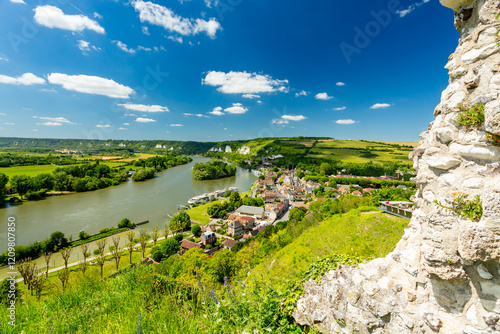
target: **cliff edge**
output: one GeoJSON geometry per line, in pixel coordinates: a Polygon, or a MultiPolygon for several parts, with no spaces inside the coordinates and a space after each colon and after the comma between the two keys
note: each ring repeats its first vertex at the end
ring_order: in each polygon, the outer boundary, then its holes
{"type": "Polygon", "coordinates": [[[455,10],[455,26],[461,35],[458,47],[445,67],[449,72],[449,85],[442,93],[441,102],[434,111],[435,119],[421,135],[420,145],[410,156],[418,173],[416,179],[418,190],[415,196],[415,211],[403,238],[389,255],[362,265],[358,268],[342,267],[325,275],[320,283],[306,282],[304,295],[298,302],[294,317],[299,324],[311,326],[325,333],[428,333],[473,334],[500,333],[500,146],[500,48],[497,34],[499,27],[500,0],[439,0],[443,5],[455,10]],[[472,126],[463,116],[472,109],[472,126]],[[477,122],[477,114],[484,110],[484,121],[477,122]]]}

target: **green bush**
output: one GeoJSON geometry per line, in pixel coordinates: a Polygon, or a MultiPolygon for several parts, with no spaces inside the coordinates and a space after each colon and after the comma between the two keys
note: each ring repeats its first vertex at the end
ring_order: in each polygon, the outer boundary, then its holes
{"type": "Polygon", "coordinates": [[[157,251],[152,254],[152,259],[157,262],[160,262],[163,256],[162,252],[161,251],[157,251]]]}
{"type": "Polygon", "coordinates": [[[477,127],[475,128],[481,127],[485,120],[484,109],[484,105],[482,103],[473,105],[469,110],[463,104],[458,104],[457,106],[461,112],[458,115],[457,120],[458,124],[467,127],[477,127]]]}

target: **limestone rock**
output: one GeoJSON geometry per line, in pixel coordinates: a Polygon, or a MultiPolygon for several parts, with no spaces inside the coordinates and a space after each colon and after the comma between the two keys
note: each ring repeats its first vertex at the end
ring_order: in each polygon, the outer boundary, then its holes
{"type": "Polygon", "coordinates": [[[487,132],[500,135],[500,51],[495,34],[499,26],[497,16],[500,12],[500,0],[440,0],[442,4],[455,10],[455,23],[461,34],[460,43],[446,66],[450,76],[450,84],[442,94],[441,101],[434,112],[436,118],[420,136],[420,145],[409,156],[417,170],[416,182],[418,190],[414,197],[415,207],[409,225],[394,251],[385,257],[364,264],[357,268],[342,267],[325,275],[320,283],[311,280],[305,284],[303,297],[299,299],[293,316],[299,324],[311,326],[324,333],[372,333],[385,334],[402,333],[489,334],[500,333],[500,148],[492,145],[486,136],[487,132]],[[479,196],[484,214],[478,222],[439,207],[434,203],[435,199],[448,204],[456,191],[468,194],[470,199],[479,196]],[[478,129],[469,129],[457,124],[458,102],[468,106],[484,103],[485,123],[478,129]]]}

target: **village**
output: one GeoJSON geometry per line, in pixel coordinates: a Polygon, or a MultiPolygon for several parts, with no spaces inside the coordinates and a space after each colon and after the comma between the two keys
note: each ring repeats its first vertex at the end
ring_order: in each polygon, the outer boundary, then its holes
{"type": "MultiPolygon", "coordinates": [[[[180,255],[193,248],[203,249],[207,255],[212,255],[221,250],[226,249],[232,250],[239,242],[243,242],[254,237],[265,230],[268,226],[289,220],[290,211],[294,208],[301,208],[305,212],[309,209],[309,203],[325,199],[320,196],[327,192],[331,194],[330,198],[337,199],[349,194],[358,197],[369,195],[376,189],[369,187],[362,187],[357,184],[338,184],[334,182],[321,183],[308,180],[304,177],[299,178],[294,171],[280,168],[264,167],[259,172],[260,177],[250,189],[249,198],[254,199],[253,203],[260,203],[260,206],[250,205],[242,205],[229,212],[222,217],[218,218],[213,217],[207,225],[200,225],[201,229],[199,237],[194,236],[182,240],[180,255]]],[[[222,199],[235,192],[238,194],[236,187],[220,190],[194,197],[187,202],[195,206],[202,205],[210,206],[210,202],[222,199]]],[[[382,211],[405,218],[411,218],[411,202],[392,201],[391,203],[380,202],[382,211]]],[[[344,179],[377,180],[398,181],[399,179],[391,176],[371,177],[345,175],[339,174],[332,178],[344,179]]],[[[397,185],[396,188],[408,189],[405,185],[397,185]]]]}

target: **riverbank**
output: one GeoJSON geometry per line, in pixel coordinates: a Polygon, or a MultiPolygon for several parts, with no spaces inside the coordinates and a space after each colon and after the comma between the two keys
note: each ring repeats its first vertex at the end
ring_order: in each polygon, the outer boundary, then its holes
{"type": "Polygon", "coordinates": [[[126,182],[119,185],[90,192],[74,193],[69,196],[51,196],[39,201],[27,201],[20,205],[14,205],[6,204],[0,211],[0,240],[7,240],[7,222],[9,217],[15,217],[18,224],[16,232],[16,246],[28,245],[34,242],[49,238],[52,231],[61,231],[67,236],[77,237],[79,231],[83,230],[90,234],[96,234],[101,229],[117,224],[122,218],[126,217],[135,222],[150,221],[142,227],[149,230],[156,225],[162,227],[170,220],[166,213],[176,213],[178,204],[185,203],[192,197],[197,195],[231,187],[237,187],[242,190],[248,189],[257,178],[252,174],[239,168],[235,177],[220,180],[200,181],[193,180],[191,176],[191,168],[195,163],[208,161],[210,159],[195,156],[193,161],[187,164],[168,169],[158,174],[156,178],[143,182],[126,182]]]}

